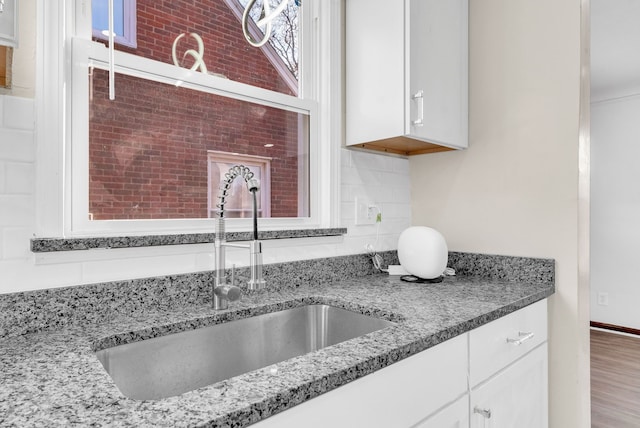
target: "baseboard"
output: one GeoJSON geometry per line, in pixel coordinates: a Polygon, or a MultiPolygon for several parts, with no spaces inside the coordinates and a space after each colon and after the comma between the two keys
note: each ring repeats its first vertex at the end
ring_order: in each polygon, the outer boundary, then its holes
{"type": "Polygon", "coordinates": [[[640,336],[640,329],[638,329],[627,327],[610,324],[592,321],[590,323],[591,327],[619,332],[633,335],[640,336]]]}

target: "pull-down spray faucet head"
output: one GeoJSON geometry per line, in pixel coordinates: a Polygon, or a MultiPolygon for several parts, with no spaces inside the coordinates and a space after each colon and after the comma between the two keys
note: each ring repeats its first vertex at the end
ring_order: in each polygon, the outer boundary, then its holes
{"type": "Polygon", "coordinates": [[[247,187],[250,192],[254,193],[260,190],[260,183],[259,179],[253,177],[247,180],[246,181],[247,187]]]}

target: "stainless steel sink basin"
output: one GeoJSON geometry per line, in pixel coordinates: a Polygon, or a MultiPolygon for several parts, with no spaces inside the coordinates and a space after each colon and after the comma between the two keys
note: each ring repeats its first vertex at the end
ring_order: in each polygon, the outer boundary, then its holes
{"type": "Polygon", "coordinates": [[[326,305],[309,305],[168,335],[100,350],[96,355],[123,394],[133,399],[158,399],[173,396],[332,345],[393,325],[393,322],[326,305]]]}

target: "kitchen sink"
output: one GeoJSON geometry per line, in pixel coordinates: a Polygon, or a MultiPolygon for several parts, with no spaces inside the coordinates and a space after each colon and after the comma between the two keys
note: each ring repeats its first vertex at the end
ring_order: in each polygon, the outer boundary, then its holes
{"type": "Polygon", "coordinates": [[[303,306],[154,338],[108,348],[95,352],[98,358],[117,386],[124,395],[133,399],[150,400],[159,399],[177,395],[329,346],[388,327],[395,324],[390,321],[327,305],[307,305],[303,306]]]}

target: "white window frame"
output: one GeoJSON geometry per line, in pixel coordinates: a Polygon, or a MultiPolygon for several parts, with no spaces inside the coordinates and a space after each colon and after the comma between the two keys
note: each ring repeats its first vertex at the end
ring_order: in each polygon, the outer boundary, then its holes
{"type": "MultiPolygon", "coordinates": [[[[123,0],[123,30],[124,34],[116,34],[114,38],[114,43],[133,48],[137,48],[137,37],[136,16],[137,12],[136,5],[136,0],[123,0]]],[[[104,41],[108,41],[108,32],[106,35],[100,30],[92,28],[92,34],[94,38],[104,41]]],[[[96,1],[108,1],[106,0],[93,0],[96,1]]]]}
{"type": "MultiPolygon", "coordinates": [[[[91,41],[92,33],[88,0],[61,0],[57,2],[38,0],[38,59],[36,85],[38,105],[37,141],[39,166],[36,181],[38,196],[36,200],[36,235],[43,237],[82,237],[206,232],[214,229],[214,219],[130,220],[111,220],[89,221],[88,216],[88,72],[88,66],[107,70],[108,52],[103,44],[91,41]]],[[[310,47],[303,50],[305,67],[302,71],[303,81],[316,83],[300,89],[306,98],[298,98],[153,61],[153,68],[148,67],[151,60],[115,51],[116,72],[171,84],[179,82],[184,86],[217,94],[233,94],[235,98],[310,115],[310,216],[305,218],[268,218],[259,220],[262,230],[276,230],[300,228],[337,227],[339,220],[339,158],[342,139],[341,111],[342,0],[308,0],[304,25],[314,28],[302,42],[310,47]]],[[[226,228],[231,231],[251,230],[250,219],[230,219],[226,228]]]]}

